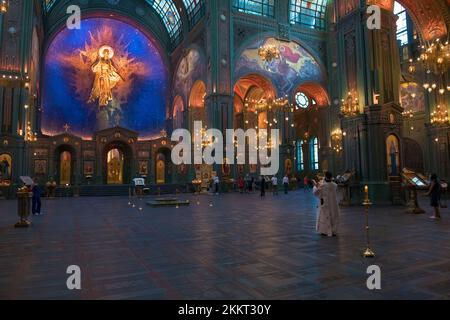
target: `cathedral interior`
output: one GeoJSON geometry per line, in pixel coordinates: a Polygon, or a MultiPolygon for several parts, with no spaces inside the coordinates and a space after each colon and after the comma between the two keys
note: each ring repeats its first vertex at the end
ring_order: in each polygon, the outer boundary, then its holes
{"type": "Polygon", "coordinates": [[[444,191],[450,180],[450,123],[448,115],[450,102],[450,0],[7,0],[0,1],[0,259],[0,298],[78,298],[83,299],[145,297],[177,299],[186,297],[204,299],[375,298],[364,288],[359,291],[361,261],[355,258],[357,243],[363,243],[371,228],[362,229],[362,212],[373,204],[375,239],[387,280],[383,298],[409,298],[448,299],[449,223],[427,224],[418,216],[403,213],[424,213],[422,196],[430,187],[430,176],[436,173],[444,191]],[[199,144],[192,143],[192,150],[206,150],[218,140],[209,136],[210,130],[279,130],[277,142],[257,137],[259,147],[279,157],[278,179],[289,178],[291,190],[301,189],[331,171],[340,189],[343,231],[337,243],[321,240],[313,233],[318,200],[301,190],[260,205],[259,195],[243,202],[238,183],[243,176],[259,179],[266,164],[241,163],[225,156],[221,164],[174,163],[173,150],[181,140],[171,138],[180,128],[201,139],[199,144]],[[43,188],[45,218],[34,218],[33,227],[25,234],[7,229],[13,220],[21,190],[32,179],[43,188]],[[149,220],[142,217],[151,210],[130,194],[137,178],[143,181],[148,197],[170,194],[190,199],[192,205],[183,210],[155,211],[149,220]],[[70,294],[55,284],[74,257],[89,275],[88,290],[70,294]],[[103,273],[131,290],[120,291],[104,283],[103,273]],[[220,178],[220,198],[207,193],[212,180],[220,178]],[[338,255],[341,264],[331,271],[331,261],[338,255]],[[138,280],[132,277],[143,270],[145,274],[138,280]],[[35,269],[35,277],[22,274],[35,269]]]}
{"type": "MultiPolygon", "coordinates": [[[[0,65],[0,157],[2,165],[1,185],[4,194],[13,194],[10,190],[20,184],[19,176],[38,177],[41,182],[65,186],[114,186],[130,184],[134,177],[144,177],[148,185],[160,185],[165,191],[192,183],[201,171],[198,167],[172,164],[170,155],[173,143],[169,137],[174,130],[184,128],[192,132],[195,121],[202,121],[204,128],[231,129],[280,129],[280,177],[313,177],[326,171],[349,176],[357,200],[359,186],[370,185],[374,197],[381,202],[401,202],[401,186],[404,170],[424,175],[436,173],[444,180],[450,177],[449,89],[448,2],[442,0],[416,1],[393,1],[261,0],[193,1],[189,0],[139,1],[17,1],[2,1],[0,65]],[[365,9],[370,5],[377,5],[380,10],[380,29],[368,28],[371,17],[365,9]],[[77,27],[73,9],[72,4],[81,10],[77,27]],[[102,71],[110,75],[105,81],[102,71]]],[[[247,173],[258,175],[259,167],[250,165],[226,165],[231,159],[225,159],[225,164],[210,169],[228,183],[247,173]]]]}

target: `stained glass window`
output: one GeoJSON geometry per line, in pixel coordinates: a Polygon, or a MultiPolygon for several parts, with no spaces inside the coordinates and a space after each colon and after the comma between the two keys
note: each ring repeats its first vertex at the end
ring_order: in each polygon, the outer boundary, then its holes
{"type": "Polygon", "coordinates": [[[181,21],[179,13],[173,2],[170,0],[146,0],[157,12],[162,19],[165,26],[173,42],[178,43],[181,38],[181,21]]]}
{"type": "Polygon", "coordinates": [[[326,8],[328,0],[291,0],[290,5],[290,24],[296,24],[303,25],[310,28],[322,30],[325,30],[326,26],[326,8]]]}
{"type": "Polygon", "coordinates": [[[319,170],[319,147],[318,138],[316,137],[314,138],[312,138],[310,144],[311,149],[310,152],[310,157],[311,161],[310,162],[311,166],[311,170],[319,170]]]}
{"type": "Polygon", "coordinates": [[[303,93],[302,92],[298,92],[295,97],[297,108],[298,109],[300,108],[305,109],[309,107],[310,103],[309,98],[303,93]]]}
{"type": "Polygon", "coordinates": [[[400,3],[396,2],[395,1],[394,10],[394,14],[398,16],[397,25],[397,40],[399,40],[400,41],[402,46],[408,44],[408,27],[407,14],[406,10],[400,3]]]}
{"type": "Polygon", "coordinates": [[[54,4],[55,4],[56,0],[46,0],[42,1],[44,2],[44,8],[46,12],[47,10],[47,12],[51,9],[54,4]]]}
{"type": "Polygon", "coordinates": [[[257,15],[274,18],[274,11],[275,13],[274,4],[274,0],[233,0],[233,8],[240,12],[257,15]]]}
{"type": "Polygon", "coordinates": [[[185,7],[187,11],[187,14],[189,21],[190,28],[194,27],[203,16],[204,16],[205,12],[205,0],[183,0],[185,7]]]}
{"type": "Polygon", "coordinates": [[[304,144],[302,140],[299,140],[297,143],[297,168],[298,172],[300,172],[304,170],[305,166],[304,161],[303,144],[304,144]]]}

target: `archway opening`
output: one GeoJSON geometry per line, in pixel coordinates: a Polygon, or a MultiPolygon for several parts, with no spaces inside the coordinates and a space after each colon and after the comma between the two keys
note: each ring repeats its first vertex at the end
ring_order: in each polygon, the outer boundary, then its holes
{"type": "Polygon", "coordinates": [[[60,184],[64,186],[74,184],[75,178],[74,176],[76,164],[76,153],[75,149],[71,146],[67,145],[62,145],[57,148],[55,154],[56,181],[60,184]]]}
{"type": "Polygon", "coordinates": [[[166,184],[170,183],[169,179],[172,171],[170,150],[165,148],[163,149],[158,150],[155,163],[156,169],[155,167],[156,177],[156,184],[163,185],[161,184],[166,184]]]}
{"type": "Polygon", "coordinates": [[[131,177],[132,149],[126,144],[122,142],[113,142],[108,145],[105,149],[104,153],[104,157],[103,174],[105,183],[109,185],[119,185],[126,184],[130,183],[131,177]]]}
{"type": "Polygon", "coordinates": [[[267,129],[268,120],[271,115],[266,111],[264,112],[257,112],[254,106],[260,101],[266,99],[266,100],[273,99],[276,97],[275,89],[269,79],[257,74],[250,74],[239,79],[234,86],[234,120],[236,128],[242,128],[267,129]]]}
{"type": "Polygon", "coordinates": [[[191,131],[194,127],[194,121],[202,121],[204,124],[206,120],[205,102],[206,94],[206,85],[203,81],[199,80],[194,83],[194,84],[191,90],[189,100],[189,109],[190,127],[191,131]]]}

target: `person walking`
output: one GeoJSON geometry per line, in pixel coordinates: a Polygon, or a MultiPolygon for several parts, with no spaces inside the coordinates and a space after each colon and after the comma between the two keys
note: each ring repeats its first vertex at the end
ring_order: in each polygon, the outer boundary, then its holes
{"type": "Polygon", "coordinates": [[[41,189],[39,185],[38,180],[37,178],[34,178],[32,186],[32,212],[33,215],[36,216],[42,215],[41,208],[41,189]]]}
{"type": "Polygon", "coordinates": [[[333,182],[333,178],[332,173],[328,172],[325,174],[325,178],[320,184],[313,180],[314,185],[313,194],[320,199],[319,211],[318,214],[316,228],[317,232],[324,236],[332,237],[337,236],[338,232],[339,221],[340,211],[337,196],[337,184],[333,182]]]}
{"type": "Polygon", "coordinates": [[[278,178],[275,176],[273,176],[271,180],[272,186],[273,195],[278,195],[278,178]]]}
{"type": "Polygon", "coordinates": [[[286,174],[283,179],[284,193],[287,194],[288,194],[289,190],[289,178],[287,174],[286,174]]]}
{"type": "Polygon", "coordinates": [[[430,187],[429,192],[426,194],[430,197],[431,203],[431,207],[435,208],[434,209],[434,215],[430,217],[430,219],[435,220],[439,220],[441,219],[440,208],[441,185],[437,175],[433,174],[430,179],[431,184],[430,187]]]}

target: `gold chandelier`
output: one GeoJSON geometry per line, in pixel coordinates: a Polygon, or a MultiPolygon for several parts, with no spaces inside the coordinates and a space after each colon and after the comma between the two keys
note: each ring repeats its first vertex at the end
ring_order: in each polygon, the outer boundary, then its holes
{"type": "Polygon", "coordinates": [[[342,130],[339,129],[332,132],[331,138],[332,148],[335,153],[340,154],[343,150],[342,142],[343,138],[343,134],[342,130]]]}
{"type": "Polygon", "coordinates": [[[271,98],[265,99],[267,98],[261,98],[263,99],[255,100],[246,100],[246,102],[245,106],[253,110],[256,112],[274,111],[281,109],[287,106],[289,106],[289,102],[287,98],[277,98],[275,99],[271,98]]]}
{"type": "Polygon", "coordinates": [[[0,0],[0,13],[2,14],[7,13],[7,12],[9,8],[9,0],[0,0]]]}
{"type": "Polygon", "coordinates": [[[280,53],[281,55],[279,48],[277,47],[279,46],[266,44],[266,45],[261,46],[258,51],[258,55],[260,56],[261,60],[269,63],[273,61],[273,60],[277,60],[280,59],[280,53]]]}
{"type": "Polygon", "coordinates": [[[435,111],[431,113],[431,124],[435,126],[444,126],[448,124],[449,124],[448,110],[445,108],[441,108],[440,104],[439,106],[438,104],[435,111]]]}
{"type": "MultiPolygon", "coordinates": [[[[430,44],[420,46],[421,53],[417,61],[422,63],[425,74],[425,80],[422,87],[430,93],[436,90],[440,95],[444,95],[446,91],[450,91],[450,86],[449,79],[447,79],[448,70],[450,67],[450,46],[448,40],[444,43],[439,39],[437,39],[430,44]]],[[[411,61],[410,60],[409,72],[413,74],[416,70],[411,61]]]]}
{"type": "Polygon", "coordinates": [[[351,92],[349,92],[346,99],[342,99],[341,112],[343,116],[348,117],[355,116],[360,114],[359,99],[357,98],[353,98],[351,92]]]}

